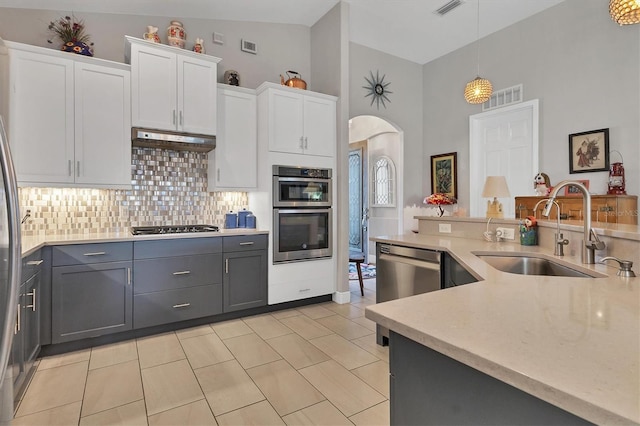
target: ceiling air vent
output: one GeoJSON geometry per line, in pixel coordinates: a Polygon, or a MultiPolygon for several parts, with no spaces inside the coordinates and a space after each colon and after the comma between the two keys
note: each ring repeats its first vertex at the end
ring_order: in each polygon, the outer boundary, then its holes
{"type": "Polygon", "coordinates": [[[463,4],[463,0],[451,0],[433,12],[439,16],[443,16],[451,11],[457,7],[463,4]]]}

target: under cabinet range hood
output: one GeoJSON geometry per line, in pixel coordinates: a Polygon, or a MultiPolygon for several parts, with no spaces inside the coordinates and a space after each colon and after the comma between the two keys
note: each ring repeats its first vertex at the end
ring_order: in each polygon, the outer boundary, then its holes
{"type": "Polygon", "coordinates": [[[208,152],[214,149],[216,145],[216,140],[215,136],[195,134],[190,134],[163,130],[147,129],[133,127],[132,130],[132,146],[145,147],[167,149],[185,151],[204,152],[208,152]]]}

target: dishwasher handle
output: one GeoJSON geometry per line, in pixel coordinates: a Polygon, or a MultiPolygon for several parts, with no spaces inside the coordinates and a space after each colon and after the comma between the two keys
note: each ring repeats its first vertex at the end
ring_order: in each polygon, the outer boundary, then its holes
{"type": "Polygon", "coordinates": [[[382,244],[379,248],[380,255],[384,254],[404,257],[422,260],[428,262],[437,263],[441,263],[441,251],[424,249],[401,246],[382,244]]]}
{"type": "Polygon", "coordinates": [[[397,256],[388,254],[380,254],[379,258],[379,262],[387,261],[388,262],[401,263],[418,267],[423,269],[427,269],[435,271],[440,271],[441,267],[440,262],[433,262],[424,260],[401,256],[397,256]]]}

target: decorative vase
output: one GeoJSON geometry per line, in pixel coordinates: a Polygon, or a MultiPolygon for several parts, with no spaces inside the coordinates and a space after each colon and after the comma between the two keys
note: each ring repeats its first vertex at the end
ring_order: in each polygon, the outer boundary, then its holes
{"type": "Polygon", "coordinates": [[[194,52],[203,54],[205,53],[204,44],[204,40],[200,38],[196,38],[195,43],[193,49],[194,52]]]}
{"type": "Polygon", "coordinates": [[[186,33],[183,27],[181,22],[177,21],[171,21],[170,25],[167,29],[168,44],[175,47],[184,48],[185,44],[186,37],[186,33]]]}
{"type": "Polygon", "coordinates": [[[93,56],[93,52],[90,46],[86,43],[78,41],[68,41],[62,45],[61,50],[66,52],[70,52],[87,56],[93,56]]]}
{"type": "Polygon", "coordinates": [[[161,43],[160,38],[158,34],[158,28],[153,26],[147,26],[147,30],[148,31],[143,34],[143,38],[148,41],[150,41],[156,43],[161,43]]]}

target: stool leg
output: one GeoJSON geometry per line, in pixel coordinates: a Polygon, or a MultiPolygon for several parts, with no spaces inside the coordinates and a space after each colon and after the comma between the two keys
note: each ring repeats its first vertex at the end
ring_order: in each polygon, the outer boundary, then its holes
{"type": "Polygon", "coordinates": [[[356,262],[356,266],[358,275],[361,292],[361,295],[364,296],[363,285],[363,278],[361,268],[361,264],[360,262],[356,262]]]}

